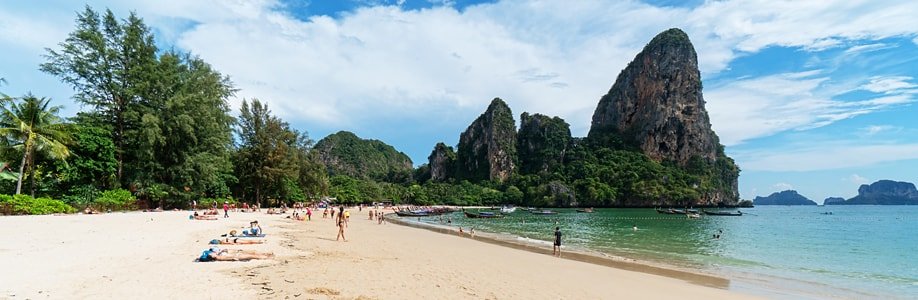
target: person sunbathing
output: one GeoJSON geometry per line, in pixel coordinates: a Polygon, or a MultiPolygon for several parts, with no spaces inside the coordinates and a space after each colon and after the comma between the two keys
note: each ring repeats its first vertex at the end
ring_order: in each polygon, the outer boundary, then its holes
{"type": "Polygon", "coordinates": [[[199,262],[219,261],[246,261],[256,259],[270,259],[274,257],[274,253],[263,253],[255,251],[221,249],[213,247],[202,252],[202,254],[198,259],[199,262]]]}
{"type": "Polygon", "coordinates": [[[196,212],[194,212],[194,214],[189,216],[189,219],[198,220],[217,220],[217,218],[216,216],[208,215],[200,215],[196,212]]]}
{"type": "Polygon", "coordinates": [[[254,244],[262,244],[266,241],[262,240],[241,240],[237,238],[232,239],[231,241],[229,237],[228,236],[225,240],[215,239],[211,240],[208,244],[219,245],[217,244],[231,245],[254,244]]]}

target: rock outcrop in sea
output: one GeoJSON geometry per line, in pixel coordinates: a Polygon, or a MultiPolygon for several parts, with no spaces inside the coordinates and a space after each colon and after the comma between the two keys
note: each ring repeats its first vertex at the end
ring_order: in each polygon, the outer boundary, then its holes
{"type": "Polygon", "coordinates": [[[766,197],[762,197],[758,196],[753,200],[754,206],[765,205],[817,205],[815,202],[799,194],[793,190],[784,190],[786,191],[776,192],[766,197]]]}
{"type": "Polygon", "coordinates": [[[682,30],[676,28],[659,33],[628,65],[620,74],[607,94],[602,97],[593,115],[589,138],[598,144],[629,149],[637,149],[656,161],[671,162],[684,167],[695,165],[709,167],[717,177],[716,190],[706,195],[702,204],[722,203],[730,205],[735,204],[739,197],[737,181],[739,170],[731,159],[725,155],[719,139],[712,129],[702,94],[702,83],[697,61],[697,55],[689,38],[682,30]]]}
{"type": "Polygon", "coordinates": [[[443,181],[453,176],[455,171],[456,155],[452,147],[441,142],[437,144],[428,157],[428,164],[430,172],[430,180],[437,182],[439,181],[443,181]]]}
{"type": "Polygon", "coordinates": [[[517,160],[516,142],[517,140],[516,127],[511,110],[504,101],[499,98],[494,98],[486,111],[473,121],[461,135],[457,149],[456,178],[473,181],[486,180],[502,182],[509,178],[516,168],[517,160]]]}
{"type": "Polygon", "coordinates": [[[868,185],[861,185],[858,190],[858,195],[843,202],[836,202],[831,204],[838,205],[918,205],[918,191],[913,183],[888,180],[881,180],[868,185]]]}
{"type": "Polygon", "coordinates": [[[559,117],[550,117],[540,114],[523,113],[521,116],[517,147],[519,155],[520,172],[525,174],[543,172],[556,169],[561,166],[572,139],[569,124],[559,117]]]}

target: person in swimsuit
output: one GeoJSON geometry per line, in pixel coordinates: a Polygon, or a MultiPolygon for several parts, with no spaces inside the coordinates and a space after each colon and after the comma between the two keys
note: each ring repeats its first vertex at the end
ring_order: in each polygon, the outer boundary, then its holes
{"type": "MultiPolygon", "coordinates": [[[[339,213],[336,222],[336,224],[339,230],[338,229],[338,234],[336,238],[336,242],[337,241],[342,238],[345,242],[347,241],[345,235],[346,220],[343,213],[339,213]]],[[[343,206],[342,209],[343,211],[343,206]]]]}
{"type": "Polygon", "coordinates": [[[190,219],[197,220],[217,220],[217,218],[216,216],[206,215],[199,215],[198,212],[195,211],[193,215],[190,216],[190,219]]]}
{"type": "Polygon", "coordinates": [[[229,245],[236,244],[263,244],[265,240],[251,240],[249,239],[245,240],[241,240],[237,238],[231,240],[228,236],[225,240],[215,239],[211,240],[209,243],[210,244],[216,245],[221,244],[231,244],[229,245]]]}
{"type": "Polygon", "coordinates": [[[562,234],[559,227],[556,227],[556,229],[554,233],[555,234],[555,238],[553,250],[553,255],[559,257],[560,257],[561,253],[561,240],[562,234]]]}
{"type": "Polygon", "coordinates": [[[255,259],[269,259],[274,257],[274,253],[262,253],[254,251],[236,250],[220,249],[215,246],[204,251],[198,259],[199,262],[220,261],[245,261],[255,259]]]}

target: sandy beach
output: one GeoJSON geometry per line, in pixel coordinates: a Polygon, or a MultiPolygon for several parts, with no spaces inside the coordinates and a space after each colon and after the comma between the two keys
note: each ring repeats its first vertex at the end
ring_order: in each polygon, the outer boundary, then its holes
{"type": "Polygon", "coordinates": [[[258,213],[233,213],[230,218],[213,221],[190,221],[187,212],[117,213],[98,215],[35,216],[0,217],[0,225],[8,233],[0,237],[0,264],[5,269],[0,276],[0,298],[17,299],[139,299],[220,299],[607,299],[619,298],[632,299],[741,299],[753,297],[724,289],[725,279],[640,268],[630,264],[598,264],[575,254],[561,259],[545,254],[498,245],[492,242],[395,224],[381,225],[354,209],[347,231],[348,242],[335,242],[337,230],[332,220],[314,216],[312,221],[292,221],[281,216],[258,213]],[[209,240],[257,219],[268,233],[267,244],[224,247],[273,252],[276,259],[262,261],[197,263],[193,261],[206,247],[209,240]]]}

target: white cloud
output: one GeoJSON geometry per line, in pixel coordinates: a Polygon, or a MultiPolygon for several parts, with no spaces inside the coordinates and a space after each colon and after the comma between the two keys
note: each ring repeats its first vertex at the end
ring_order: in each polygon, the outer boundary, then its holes
{"type": "MultiPolygon", "coordinates": [[[[673,26],[687,30],[698,52],[699,66],[705,76],[723,71],[735,58],[772,46],[799,47],[811,51],[847,45],[851,41],[918,35],[918,1],[709,1],[695,8],[657,7],[635,1],[504,1],[473,6],[459,11],[448,5],[417,11],[404,11],[399,5],[368,7],[334,17],[317,16],[302,21],[283,11],[284,5],[274,0],[246,1],[146,1],[93,1],[94,8],[112,7],[120,16],[133,9],[171,41],[162,41],[199,55],[232,78],[241,90],[233,106],[245,98],[257,97],[269,103],[273,110],[292,122],[346,126],[357,124],[379,124],[392,119],[432,122],[465,123],[480,112],[491,98],[500,96],[509,102],[517,114],[523,111],[538,112],[565,117],[576,135],[586,134],[594,107],[627,63],[657,33],[673,26]]],[[[844,104],[817,90],[832,75],[813,71],[747,79],[705,92],[715,127],[727,145],[785,130],[819,126],[897,103],[912,101],[906,97],[878,99],[887,102],[844,104]]],[[[71,30],[73,6],[57,8],[70,17],[45,19],[38,15],[2,22],[9,13],[0,7],[0,25],[19,24],[14,26],[0,26],[0,39],[14,39],[17,43],[51,46],[63,39],[58,30],[30,25],[45,23],[71,30]]]]}
{"type": "Polygon", "coordinates": [[[887,49],[895,47],[895,45],[893,45],[882,43],[876,43],[872,44],[859,45],[853,46],[844,51],[844,54],[852,54],[869,52],[887,49]]]}
{"type": "Polygon", "coordinates": [[[918,85],[909,82],[914,78],[907,76],[893,76],[883,77],[877,76],[879,77],[872,77],[869,82],[860,87],[861,89],[876,93],[885,93],[887,94],[899,92],[913,88],[918,87],[918,85]]]}
{"type": "Polygon", "coordinates": [[[71,25],[49,20],[36,19],[29,16],[17,14],[0,9],[0,47],[4,43],[25,48],[32,51],[42,51],[46,47],[52,47],[66,38],[67,34],[71,29],[71,25]]]}
{"type": "Polygon", "coordinates": [[[846,180],[857,185],[865,184],[870,182],[870,180],[869,179],[864,177],[857,174],[851,174],[846,180]]]}
{"type": "Polygon", "coordinates": [[[773,149],[738,153],[734,157],[744,170],[755,171],[788,171],[801,172],[823,170],[833,170],[868,166],[880,163],[907,160],[918,159],[918,144],[875,144],[861,145],[853,144],[821,144],[817,146],[795,148],[787,151],[773,149]]]}
{"type": "Polygon", "coordinates": [[[882,132],[893,131],[897,131],[903,128],[889,125],[871,125],[861,129],[863,136],[872,136],[878,134],[882,132]]]}
{"type": "Polygon", "coordinates": [[[794,188],[791,184],[783,182],[780,182],[775,184],[771,187],[778,191],[792,190],[794,188]]]}
{"type": "Polygon", "coordinates": [[[750,139],[767,136],[787,130],[805,130],[827,125],[831,123],[896,105],[914,102],[914,98],[909,95],[894,95],[856,101],[842,101],[833,99],[834,96],[850,89],[842,86],[825,87],[828,77],[818,76],[821,72],[814,70],[804,72],[772,75],[735,81],[725,85],[708,89],[705,94],[712,123],[722,143],[729,146],[739,144],[750,139]]]}

